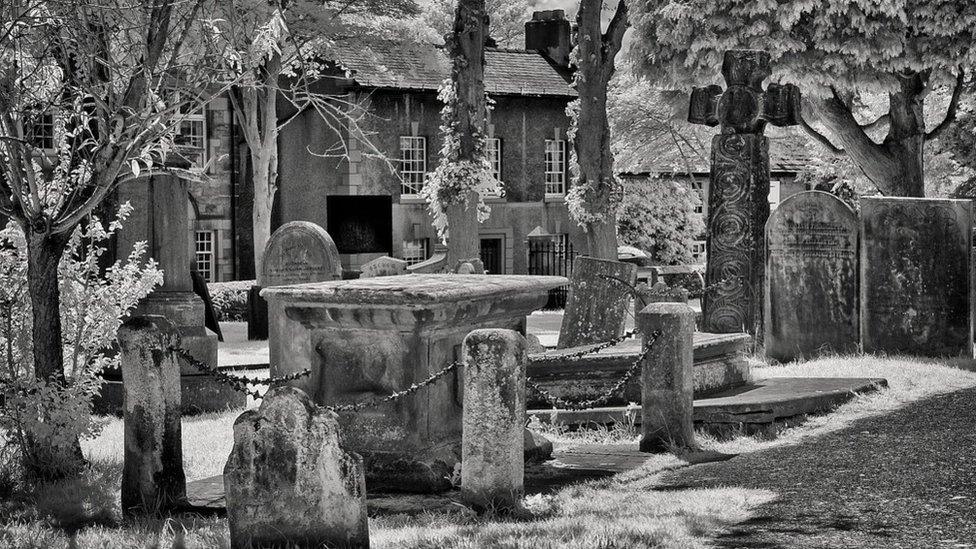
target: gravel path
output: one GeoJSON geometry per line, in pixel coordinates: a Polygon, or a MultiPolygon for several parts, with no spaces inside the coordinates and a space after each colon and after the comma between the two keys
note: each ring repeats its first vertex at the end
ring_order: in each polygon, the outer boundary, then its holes
{"type": "Polygon", "coordinates": [[[795,445],[741,455],[727,462],[705,464],[682,470],[664,478],[663,490],[733,486],[770,489],[781,497],[758,509],[755,517],[730,529],[715,541],[719,548],[917,548],[976,547],[976,389],[969,389],[916,402],[891,414],[857,421],[848,428],[795,445]]]}

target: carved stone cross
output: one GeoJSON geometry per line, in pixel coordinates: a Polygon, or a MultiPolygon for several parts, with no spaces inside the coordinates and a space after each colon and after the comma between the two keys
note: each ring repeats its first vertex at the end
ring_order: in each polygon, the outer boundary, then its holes
{"type": "Polygon", "coordinates": [[[764,92],[762,82],[771,75],[768,52],[752,50],[729,50],[724,55],[722,73],[728,87],[724,92],[719,85],[693,88],[689,113],[689,122],[711,126],[721,125],[721,133],[712,138],[710,184],[708,198],[706,287],[726,281],[703,295],[703,331],[721,333],[746,331],[758,338],[762,333],[762,293],[764,274],[764,227],[769,214],[768,196],[770,181],[768,140],[763,134],[766,124],[786,126],[799,124],[800,94],[796,85],[770,84],[764,92]]]}

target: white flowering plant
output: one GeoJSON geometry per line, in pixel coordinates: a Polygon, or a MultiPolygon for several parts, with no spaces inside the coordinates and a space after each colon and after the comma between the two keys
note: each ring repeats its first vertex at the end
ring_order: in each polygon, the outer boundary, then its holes
{"type": "Polygon", "coordinates": [[[109,241],[133,209],[126,203],[120,209],[115,220],[104,225],[95,215],[73,232],[59,267],[58,277],[61,294],[60,310],[64,351],[63,378],[38,379],[33,368],[31,330],[32,309],[27,290],[28,257],[24,235],[18,225],[10,223],[0,233],[0,434],[5,445],[12,445],[28,466],[42,468],[60,464],[41,464],[45,456],[32,454],[34,449],[45,447],[45,441],[56,446],[97,435],[99,424],[92,418],[92,401],[100,389],[102,370],[119,366],[113,349],[118,329],[126,315],[164,279],[153,259],[145,259],[146,243],[137,243],[128,256],[102,270],[101,263],[109,241]]]}
{"type": "MultiPolygon", "coordinates": [[[[491,211],[484,199],[489,196],[498,196],[502,192],[497,181],[491,173],[491,166],[487,154],[485,135],[474,134],[476,160],[464,160],[460,158],[461,149],[458,131],[458,100],[456,88],[453,82],[449,79],[444,81],[437,96],[444,105],[441,111],[442,123],[439,129],[442,135],[441,160],[434,172],[429,175],[420,194],[427,201],[429,210],[433,218],[433,224],[442,240],[446,242],[449,232],[447,216],[447,206],[457,204],[468,205],[469,194],[473,192],[478,194],[477,219],[480,224],[487,220],[491,211]]],[[[486,105],[490,108],[492,102],[486,99],[486,105]]]]}

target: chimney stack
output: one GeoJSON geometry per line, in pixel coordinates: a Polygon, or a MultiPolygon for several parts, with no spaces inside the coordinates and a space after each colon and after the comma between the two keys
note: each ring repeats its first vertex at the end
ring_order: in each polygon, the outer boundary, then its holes
{"type": "Polygon", "coordinates": [[[556,64],[563,67],[569,67],[569,57],[572,49],[571,30],[570,23],[566,17],[564,10],[533,11],[531,20],[525,23],[525,49],[530,50],[536,50],[545,55],[556,64]]]}

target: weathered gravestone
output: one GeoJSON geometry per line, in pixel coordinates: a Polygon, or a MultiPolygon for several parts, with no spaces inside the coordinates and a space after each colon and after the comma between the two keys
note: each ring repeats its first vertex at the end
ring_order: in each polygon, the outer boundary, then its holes
{"type": "Polygon", "coordinates": [[[764,339],[766,356],[782,361],[788,361],[826,351],[840,353],[853,352],[859,341],[858,290],[858,220],[854,211],[836,196],[820,191],[808,191],[786,198],[770,217],[766,225],[766,285],[764,294],[764,339]]]}
{"type": "Polygon", "coordinates": [[[861,316],[860,329],[861,341],[866,352],[901,353],[934,357],[957,356],[969,357],[973,355],[971,274],[972,270],[972,203],[968,200],[945,200],[910,198],[885,198],[861,197],[861,316]]]}
{"type": "Polygon", "coordinates": [[[387,256],[383,256],[368,262],[362,266],[361,271],[360,278],[368,278],[382,276],[392,276],[406,274],[408,263],[404,260],[387,256]]]}
{"type": "Polygon", "coordinates": [[[249,312],[248,333],[249,339],[268,339],[268,313],[267,304],[260,296],[260,289],[270,287],[317,282],[342,279],[342,271],[337,246],[329,234],[320,226],[314,223],[305,221],[294,221],[282,225],[272,234],[265,247],[263,265],[257,279],[257,285],[251,288],[249,295],[249,312]]]}
{"type": "Polygon", "coordinates": [[[637,266],[631,263],[599,259],[584,256],[575,259],[569,293],[561,326],[557,345],[560,349],[607,341],[623,334],[626,316],[632,295],[631,290],[636,280],[637,266]]]}
{"type": "Polygon", "coordinates": [[[266,547],[346,547],[365,548],[369,546],[364,470],[361,456],[345,450],[335,413],[314,404],[304,392],[294,387],[280,387],[269,390],[258,410],[247,410],[234,423],[234,445],[225,467],[223,475],[232,548],[266,547]]]}
{"type": "Polygon", "coordinates": [[[763,51],[747,50],[730,50],[725,53],[721,70],[729,88],[723,93],[719,85],[693,89],[688,122],[713,126],[721,124],[722,132],[713,138],[711,150],[710,190],[708,198],[706,286],[716,289],[703,295],[703,331],[721,333],[746,331],[761,338],[762,299],[764,268],[763,230],[769,214],[768,194],[770,178],[768,140],[763,134],[767,122],[779,126],[797,125],[800,111],[800,94],[795,85],[771,83],[764,92],[761,84],[771,74],[769,53],[763,51]]]}

